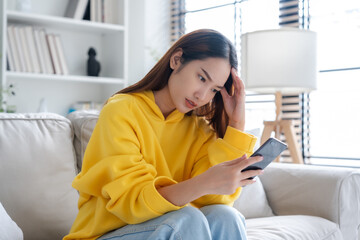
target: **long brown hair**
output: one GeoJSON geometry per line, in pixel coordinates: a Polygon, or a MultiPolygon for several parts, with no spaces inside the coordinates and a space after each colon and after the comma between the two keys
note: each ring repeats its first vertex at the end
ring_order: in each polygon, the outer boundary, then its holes
{"type": "MultiPolygon", "coordinates": [[[[181,49],[182,51],[181,63],[184,65],[194,60],[203,60],[210,57],[214,57],[227,59],[232,67],[237,69],[238,64],[236,51],[234,46],[227,38],[217,31],[208,29],[200,29],[184,35],[175,42],[165,54],[148,73],[142,80],[114,94],[140,92],[148,90],[157,91],[165,87],[168,83],[169,78],[173,70],[170,67],[170,58],[177,50],[181,49]]],[[[209,122],[217,134],[218,137],[223,137],[226,129],[229,123],[229,119],[225,111],[221,93],[217,92],[212,100],[207,104],[195,110],[194,111],[197,116],[204,116],[209,122]]],[[[233,83],[231,73],[224,86],[231,96],[233,93],[233,83]]],[[[186,114],[191,115],[192,111],[186,114]]]]}

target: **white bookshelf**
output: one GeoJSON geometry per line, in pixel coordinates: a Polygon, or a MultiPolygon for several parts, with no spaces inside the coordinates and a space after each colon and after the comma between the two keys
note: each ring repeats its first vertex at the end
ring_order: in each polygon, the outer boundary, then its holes
{"type": "Polygon", "coordinates": [[[117,0],[116,8],[113,9],[117,17],[112,24],[79,20],[63,17],[69,0],[49,0],[45,1],[33,0],[31,12],[24,13],[16,11],[13,0],[3,0],[0,4],[0,16],[3,21],[0,27],[1,35],[0,40],[2,57],[0,62],[1,66],[0,78],[2,86],[6,86],[11,83],[15,85],[16,96],[9,98],[7,102],[17,106],[17,112],[36,112],[41,99],[46,98],[48,111],[66,115],[71,104],[80,101],[104,102],[110,95],[128,85],[127,63],[128,59],[128,25],[127,14],[128,0],[117,0]],[[69,70],[69,75],[63,75],[7,71],[6,65],[7,27],[11,25],[25,25],[40,29],[45,29],[47,33],[60,34],[66,60],[69,70]],[[87,52],[90,47],[94,47],[97,52],[96,58],[101,64],[100,77],[89,77],[86,73],[86,68],[88,56],[87,52]]]}
{"type": "Polygon", "coordinates": [[[70,31],[74,31],[89,32],[93,34],[110,34],[125,30],[125,26],[123,25],[93,22],[84,20],[79,20],[62,17],[53,16],[37,14],[19,12],[8,10],[7,13],[7,18],[9,22],[18,23],[25,23],[31,25],[37,25],[42,26],[46,28],[51,28],[54,26],[59,29],[62,29],[70,31]]]}
{"type": "Polygon", "coordinates": [[[9,82],[10,81],[18,79],[25,80],[34,80],[55,81],[63,81],[74,82],[93,83],[114,84],[126,84],[126,83],[125,79],[118,78],[102,77],[83,76],[67,75],[44,74],[29,73],[17,72],[6,71],[6,78],[9,82]]]}

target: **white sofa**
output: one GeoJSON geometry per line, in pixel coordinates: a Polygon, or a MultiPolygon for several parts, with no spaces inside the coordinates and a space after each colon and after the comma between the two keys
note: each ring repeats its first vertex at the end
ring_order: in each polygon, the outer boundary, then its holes
{"type": "MultiPolygon", "coordinates": [[[[29,114],[0,114],[0,203],[5,207],[5,211],[0,211],[0,240],[8,240],[10,236],[17,236],[12,239],[21,239],[23,234],[25,240],[53,240],[60,239],[68,232],[77,213],[77,204],[78,192],[71,187],[71,183],[81,166],[81,160],[89,138],[98,116],[98,112],[74,112],[66,118],[56,114],[47,113],[29,114]],[[7,212],[11,218],[4,216],[7,212]]],[[[357,169],[273,163],[266,170],[257,183],[244,188],[241,196],[236,202],[234,206],[242,212],[246,218],[249,240],[280,239],[319,240],[360,240],[359,232],[360,220],[360,173],[357,169]]]]}

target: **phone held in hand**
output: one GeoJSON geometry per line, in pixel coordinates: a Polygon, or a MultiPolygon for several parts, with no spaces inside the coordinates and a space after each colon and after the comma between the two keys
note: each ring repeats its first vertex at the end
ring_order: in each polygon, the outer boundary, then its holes
{"type": "MultiPolygon", "coordinates": [[[[242,172],[250,170],[254,170],[263,169],[266,167],[275,159],[286,149],[287,149],[287,145],[279,140],[275,138],[269,138],[266,142],[257,149],[251,156],[251,157],[256,156],[263,156],[263,160],[259,162],[253,164],[249,166],[242,170],[242,172]]],[[[252,179],[255,177],[251,177],[248,179],[252,179]]]]}

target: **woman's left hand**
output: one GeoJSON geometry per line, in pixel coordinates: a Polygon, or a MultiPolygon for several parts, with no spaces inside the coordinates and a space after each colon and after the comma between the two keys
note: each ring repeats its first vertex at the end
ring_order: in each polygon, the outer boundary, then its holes
{"type": "Polygon", "coordinates": [[[244,84],[240,78],[239,77],[235,68],[231,68],[231,73],[233,81],[234,89],[234,93],[230,96],[224,87],[221,91],[221,94],[223,99],[225,110],[229,118],[229,126],[233,127],[239,130],[244,131],[245,125],[245,88],[244,84]]]}

